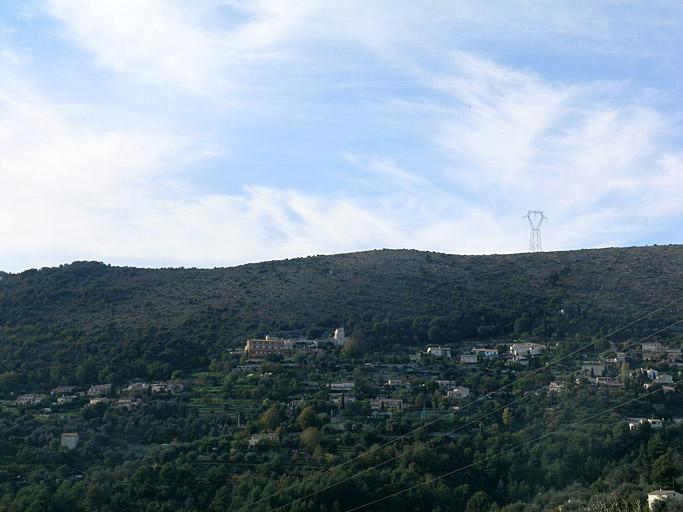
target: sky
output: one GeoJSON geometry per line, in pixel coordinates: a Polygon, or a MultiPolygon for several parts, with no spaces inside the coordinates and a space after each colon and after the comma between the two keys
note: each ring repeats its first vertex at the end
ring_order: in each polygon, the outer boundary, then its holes
{"type": "Polygon", "coordinates": [[[544,250],[683,243],[683,3],[677,1],[541,1],[302,0],[0,0],[0,269],[11,272],[83,260],[149,267],[217,267],[258,261],[383,248],[406,248],[463,254],[516,253],[528,249],[527,210],[543,210],[549,221],[543,225],[544,250]]]}

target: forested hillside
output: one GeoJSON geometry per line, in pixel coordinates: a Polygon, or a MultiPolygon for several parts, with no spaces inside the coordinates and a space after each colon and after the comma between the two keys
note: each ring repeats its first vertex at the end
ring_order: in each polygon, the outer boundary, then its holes
{"type": "MultiPolygon", "coordinates": [[[[341,324],[363,341],[364,349],[375,350],[400,344],[449,343],[522,334],[545,339],[563,339],[575,335],[596,336],[683,295],[683,246],[657,246],[652,247],[484,256],[461,256],[404,250],[386,250],[250,264],[231,268],[203,269],[140,269],[85,262],[0,276],[0,372],[15,371],[30,382],[58,384],[76,378],[81,382],[138,377],[165,378],[174,371],[200,367],[229,347],[239,345],[245,337],[266,334],[324,336],[341,324]]],[[[682,308],[672,308],[662,315],[676,319],[682,308]]],[[[647,332],[653,323],[643,322],[637,325],[638,332],[647,332]]],[[[662,314],[655,319],[661,326],[662,314]]]]}

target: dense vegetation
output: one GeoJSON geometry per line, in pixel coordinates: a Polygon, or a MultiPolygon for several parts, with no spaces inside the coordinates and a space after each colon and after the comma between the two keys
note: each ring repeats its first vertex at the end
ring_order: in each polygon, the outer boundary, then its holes
{"type": "MultiPolygon", "coordinates": [[[[1,276],[0,283],[0,372],[15,371],[27,382],[57,385],[77,378],[81,384],[95,380],[120,381],[133,377],[168,378],[175,369],[185,371],[204,366],[229,346],[239,346],[245,337],[270,334],[323,336],[339,325],[358,333],[366,349],[502,337],[525,333],[544,339],[563,339],[576,335],[597,336],[683,294],[683,246],[654,247],[490,256],[457,256],[425,252],[387,250],[261,263],[221,269],[137,269],[86,262],[1,276]]],[[[621,335],[635,335],[659,324],[661,316],[642,323],[621,335]]],[[[681,307],[663,313],[674,320],[681,307]]]]}
{"type": "MultiPolygon", "coordinates": [[[[683,247],[669,246],[496,256],[457,256],[411,251],[381,251],[270,262],[225,269],[134,269],[87,262],[0,276],[0,512],[335,512],[366,511],[564,512],[645,510],[646,493],[658,487],[683,486],[683,377],[681,356],[683,333],[669,325],[683,318],[683,247]],[[340,325],[353,335],[342,350],[325,343],[286,359],[276,355],[255,363],[238,350],[246,337],[270,334],[322,338],[340,325]],[[472,346],[496,347],[497,355],[470,363],[415,352],[429,343],[448,345],[456,353],[470,354],[472,346]],[[513,337],[545,344],[546,350],[521,362],[506,347],[513,337]],[[644,356],[641,341],[646,337],[667,347],[654,359],[644,356]],[[84,393],[89,385],[113,382],[105,396],[94,398],[84,393]],[[379,397],[402,401],[400,411],[372,405],[379,397]],[[330,382],[353,383],[353,392],[333,393],[330,382]],[[172,379],[167,391],[153,391],[150,381],[172,379]],[[78,433],[77,447],[63,445],[62,433],[78,433]],[[448,395],[455,385],[472,391],[468,396],[448,395]],[[37,403],[25,404],[17,398],[39,392],[37,403]],[[605,370],[602,385],[593,374],[596,364],[605,370]],[[665,385],[651,376],[652,370],[671,379],[665,385]],[[57,385],[75,386],[74,390],[48,392],[57,385]],[[649,312],[678,300],[653,316],[649,312]],[[126,389],[133,379],[139,387],[126,389]]],[[[683,507],[672,502],[659,505],[663,511],[680,512],[683,507]]]]}
{"type": "MultiPolygon", "coordinates": [[[[511,382],[515,384],[485,400],[459,400],[457,412],[430,377],[412,377],[412,388],[392,392],[405,400],[410,410],[397,414],[370,415],[364,399],[383,393],[382,374],[408,358],[397,355],[377,355],[357,360],[329,351],[300,358],[296,364],[267,363],[253,374],[236,368],[184,375],[187,388],[180,396],[142,394],[143,405],[131,411],[102,404],[89,407],[84,399],[46,410],[45,403],[30,407],[0,406],[0,512],[169,512],[230,511],[344,512],[394,493],[401,493],[364,510],[384,511],[407,510],[418,512],[457,510],[476,512],[498,510],[510,512],[577,511],[596,498],[615,497],[642,505],[647,490],[682,482],[683,425],[668,421],[660,431],[643,426],[631,432],[626,416],[671,418],[683,414],[682,392],[645,394],[639,384],[620,389],[601,388],[573,382],[574,364],[564,364],[562,371],[508,370],[502,360],[467,369],[454,362],[426,361],[419,366],[427,372],[452,379],[469,386],[478,398],[511,382]],[[344,374],[353,374],[358,401],[344,406],[333,403],[325,382],[344,374]],[[63,431],[81,433],[81,444],[72,451],[59,446],[63,431]],[[550,378],[566,383],[561,393],[547,392],[545,386],[550,378]],[[264,433],[273,436],[251,444],[250,439],[264,433]]],[[[556,352],[533,363],[537,370],[558,356],[556,352]]]]}

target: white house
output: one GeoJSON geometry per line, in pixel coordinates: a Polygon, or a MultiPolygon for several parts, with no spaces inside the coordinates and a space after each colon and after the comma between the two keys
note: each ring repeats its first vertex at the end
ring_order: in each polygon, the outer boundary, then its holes
{"type": "Polygon", "coordinates": [[[330,390],[333,391],[349,391],[353,390],[355,386],[354,382],[334,382],[330,383],[330,390]]]}
{"type": "Polygon", "coordinates": [[[673,490],[666,490],[658,489],[648,493],[648,506],[651,511],[654,509],[656,502],[661,501],[667,501],[678,502],[683,501],[683,494],[680,493],[673,490]]]}
{"type": "Polygon", "coordinates": [[[112,391],[112,387],[111,383],[104,384],[91,385],[86,394],[91,397],[95,397],[105,395],[112,391]]]}
{"type": "Polygon", "coordinates": [[[25,394],[23,395],[19,395],[16,399],[16,403],[19,405],[34,405],[39,403],[47,397],[43,394],[25,394]]]}
{"type": "Polygon", "coordinates": [[[509,349],[510,353],[514,356],[536,356],[540,355],[545,351],[546,347],[545,345],[533,343],[512,343],[509,349]]]}
{"type": "Polygon", "coordinates": [[[256,433],[252,434],[248,440],[249,447],[253,447],[263,442],[268,442],[275,443],[279,441],[279,437],[277,433],[256,433]]]}
{"type": "Polygon", "coordinates": [[[427,347],[427,354],[434,356],[434,357],[451,358],[451,349],[447,347],[436,346],[438,347],[427,347]]]}
{"type": "Polygon", "coordinates": [[[663,428],[663,420],[650,418],[649,419],[644,418],[640,419],[636,419],[630,422],[629,423],[629,429],[632,431],[640,427],[640,425],[649,424],[650,428],[654,430],[658,430],[663,428]]]}
{"type": "Polygon", "coordinates": [[[345,333],[345,331],[343,327],[342,327],[335,329],[332,339],[333,344],[336,346],[343,346],[345,343],[347,339],[345,333]]]}
{"type": "Polygon", "coordinates": [[[460,357],[460,362],[466,364],[475,364],[478,362],[478,358],[477,354],[462,354],[460,357]]]}
{"type": "Polygon", "coordinates": [[[410,388],[410,384],[408,381],[401,379],[395,378],[392,378],[388,379],[385,385],[388,387],[397,388],[410,388]]]}
{"type": "Polygon", "coordinates": [[[471,352],[476,355],[488,360],[494,359],[498,357],[498,350],[495,348],[473,348],[471,352]]]}
{"type": "Polygon", "coordinates": [[[464,399],[470,396],[470,389],[464,386],[460,386],[452,389],[447,392],[447,397],[455,399],[464,399]]]}

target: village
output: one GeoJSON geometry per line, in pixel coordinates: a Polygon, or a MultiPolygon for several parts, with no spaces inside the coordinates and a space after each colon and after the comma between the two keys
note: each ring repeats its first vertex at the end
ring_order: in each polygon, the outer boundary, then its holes
{"type": "MultiPolygon", "coordinates": [[[[428,437],[458,439],[464,432],[458,422],[483,428],[476,418],[485,411],[499,411],[493,416],[486,412],[484,422],[512,429],[518,424],[514,404],[554,409],[566,401],[604,396],[612,400],[657,392],[670,406],[621,410],[617,421],[636,436],[682,423],[680,384],[683,362],[680,346],[662,341],[624,341],[619,344],[594,346],[591,342],[569,345],[539,340],[493,340],[369,351],[361,355],[348,353],[349,339],[341,327],[328,337],[316,340],[269,337],[246,339],[243,348],[227,348],[222,357],[188,375],[175,373],[172,379],[153,381],[135,379],[124,382],[97,382],[86,385],[66,383],[50,389],[24,391],[0,401],[0,409],[30,415],[59,434],[49,442],[57,449],[85,457],[101,442],[112,449],[135,437],[140,455],[182,442],[183,434],[140,431],[141,419],[165,407],[183,408],[187,417],[209,422],[234,440],[229,461],[260,460],[273,450],[289,452],[289,465],[303,468],[356,452],[358,439],[391,440],[425,424],[435,424],[428,431],[428,437]],[[120,424],[123,431],[110,428],[99,432],[93,430],[93,420],[104,425],[120,424]]],[[[659,489],[649,498],[679,500],[680,494],[671,489],[659,489]]],[[[199,457],[208,463],[217,456],[212,452],[199,457]]]]}

